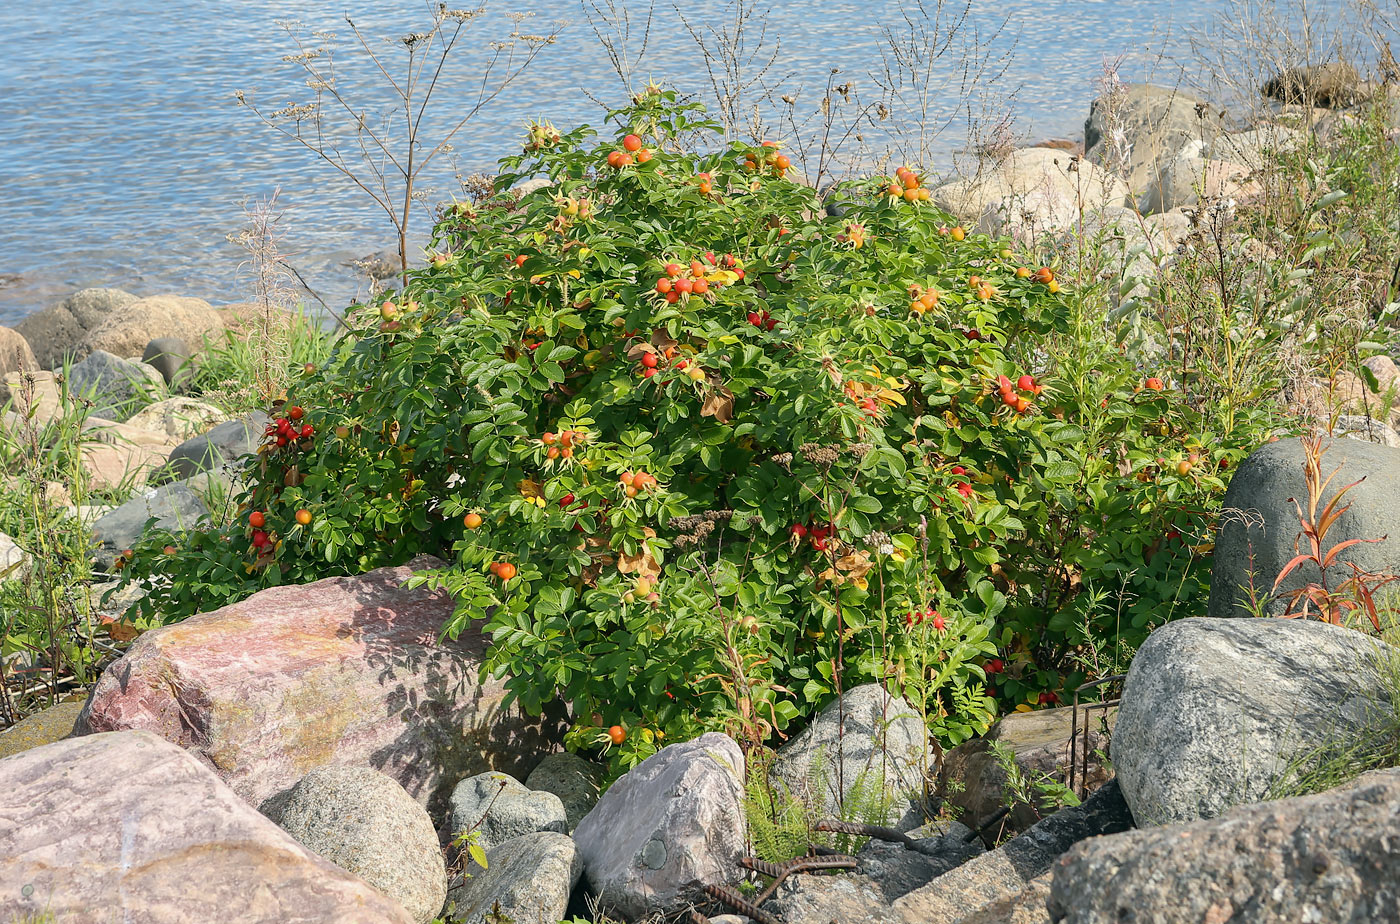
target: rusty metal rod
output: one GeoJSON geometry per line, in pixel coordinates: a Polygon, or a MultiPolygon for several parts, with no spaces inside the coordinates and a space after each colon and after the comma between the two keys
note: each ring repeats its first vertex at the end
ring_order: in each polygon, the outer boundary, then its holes
{"type": "Polygon", "coordinates": [[[825,819],[817,822],[814,827],[816,831],[874,838],[883,841],[901,844],[907,848],[916,850],[917,847],[913,839],[898,830],[886,827],[853,822],[848,822],[832,819],[825,819]]]}
{"type": "Polygon", "coordinates": [[[771,896],[789,875],[797,873],[857,868],[858,864],[856,858],[843,855],[818,857],[802,857],[776,864],[750,857],[740,858],[740,866],[773,878],[773,882],[752,902],[756,906],[760,905],[771,896]]]}
{"type": "Polygon", "coordinates": [[[1006,817],[1009,813],[1010,809],[1006,807],[1002,807],[980,826],[968,836],[964,838],[964,843],[970,843],[974,840],[982,837],[984,833],[997,823],[1006,817]]]}
{"type": "Polygon", "coordinates": [[[717,885],[705,885],[702,890],[708,896],[728,906],[738,912],[750,918],[758,924],[781,924],[778,918],[746,900],[736,893],[725,887],[717,885]]]}

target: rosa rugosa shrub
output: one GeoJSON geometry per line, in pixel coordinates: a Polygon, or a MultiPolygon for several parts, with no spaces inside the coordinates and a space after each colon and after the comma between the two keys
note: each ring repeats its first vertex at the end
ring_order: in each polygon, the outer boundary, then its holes
{"type": "Polygon", "coordinates": [[[1143,374],[1110,351],[1059,383],[1054,344],[1072,336],[1069,306],[1051,269],[1019,266],[1002,243],[952,225],[911,171],[838,186],[833,217],[812,189],[790,179],[786,155],[772,145],[700,146],[716,126],[668,93],[649,93],[611,118],[622,127],[615,141],[592,146],[593,132],[536,125],[493,188],[442,210],[428,266],[412,274],[404,291],[353,314],[354,335],[281,406],[255,463],[237,523],[180,537],[152,536],[127,565],[127,577],[149,587],[136,617],[164,621],[277,584],[361,571],[430,551],[451,564],[415,578],[451,589],[460,605],[447,633],[480,619],[493,639],[488,665],[530,711],[562,698],[575,708],[574,744],[614,746],[623,764],[638,761],[665,740],[721,727],[758,742],[820,708],[841,686],[884,681],[926,709],[933,730],[949,744],[986,730],[998,707],[1088,676],[1072,657],[1079,620],[1054,622],[1075,606],[1073,588],[1141,566],[1121,532],[1208,516],[1219,478],[1199,474],[1230,450],[1226,433],[1193,475],[1169,473],[1145,488],[1130,462],[1181,449],[1172,430],[1147,432],[1145,424],[1195,413],[1170,390],[1141,389],[1143,374]],[[552,185],[521,196],[507,188],[525,176],[546,176],[552,185]],[[1107,532],[1117,551],[1093,560],[1107,532]]]}

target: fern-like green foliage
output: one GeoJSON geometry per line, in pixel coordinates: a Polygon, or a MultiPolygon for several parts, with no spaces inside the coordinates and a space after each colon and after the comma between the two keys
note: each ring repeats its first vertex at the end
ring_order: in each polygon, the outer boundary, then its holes
{"type": "MultiPolygon", "coordinates": [[[[814,821],[808,806],[788,789],[786,785],[772,776],[772,755],[752,761],[746,785],[745,806],[750,835],[755,855],[768,862],[780,862],[805,855],[814,836],[812,826],[814,821]]],[[[813,761],[814,767],[821,762],[819,754],[813,761]]],[[[818,776],[824,775],[818,767],[818,776]]]]}
{"type": "MultiPolygon", "coordinates": [[[[746,814],[755,855],[770,862],[780,862],[806,855],[813,845],[826,846],[844,853],[856,853],[869,839],[865,837],[815,831],[816,822],[831,815],[824,807],[823,795],[829,786],[830,766],[823,750],[819,748],[809,763],[801,791],[796,793],[772,775],[773,754],[751,761],[745,794],[746,814]]],[[[883,770],[868,768],[858,774],[836,813],[839,820],[864,824],[884,825],[895,802],[895,792],[886,785],[883,770]]]]}

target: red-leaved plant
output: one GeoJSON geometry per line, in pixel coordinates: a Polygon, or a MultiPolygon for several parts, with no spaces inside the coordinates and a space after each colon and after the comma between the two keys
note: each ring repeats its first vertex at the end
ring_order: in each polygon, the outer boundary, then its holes
{"type": "Polygon", "coordinates": [[[1312,562],[1319,570],[1319,579],[1281,595],[1287,602],[1283,618],[1309,618],[1315,606],[1318,618],[1341,625],[1345,617],[1359,610],[1363,611],[1378,633],[1382,630],[1375,599],[1377,590],[1399,579],[1396,575],[1365,571],[1353,561],[1342,562],[1352,574],[1334,588],[1329,586],[1328,573],[1342,551],[1358,544],[1384,541],[1387,537],[1346,539],[1324,550],[1327,534],[1352,504],[1341,505],[1344,496],[1365,478],[1344,486],[1323,506],[1321,498],[1340,469],[1335,469],[1324,478],[1322,474],[1322,458],[1324,451],[1321,434],[1302,437],[1305,456],[1304,471],[1308,497],[1308,507],[1306,516],[1297,500],[1293,499],[1303,533],[1295,544],[1295,555],[1281,570],[1274,583],[1275,592],[1290,573],[1305,563],[1312,562]],[[1308,546],[1305,552],[1300,547],[1304,537],[1308,546]]]}

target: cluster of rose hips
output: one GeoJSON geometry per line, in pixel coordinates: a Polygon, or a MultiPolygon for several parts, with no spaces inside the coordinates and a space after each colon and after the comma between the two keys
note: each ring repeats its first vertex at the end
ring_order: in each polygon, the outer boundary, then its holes
{"type": "Polygon", "coordinates": [[[998,292],[997,288],[989,281],[977,275],[974,275],[969,278],[969,287],[980,301],[986,302],[991,300],[998,292]]]}
{"type": "Polygon", "coordinates": [[[635,164],[646,164],[652,157],[652,152],[644,147],[641,138],[634,134],[627,134],[622,141],[622,149],[611,151],[607,157],[607,165],[617,170],[635,164]]]}
{"type": "MultiPolygon", "coordinates": [[[[646,380],[654,376],[663,362],[670,364],[674,370],[683,374],[692,381],[699,382],[706,380],[706,372],[697,364],[693,364],[687,359],[674,360],[676,352],[675,347],[665,347],[661,352],[650,348],[639,357],[639,375],[646,380]]],[[[661,385],[669,384],[669,380],[664,380],[661,385]]]]}
{"type": "Polygon", "coordinates": [[[768,311],[764,310],[760,312],[751,311],[747,313],[747,321],[753,326],[772,332],[779,322],[776,319],[772,318],[768,311]]]}
{"type": "Polygon", "coordinates": [[[983,666],[986,674],[993,675],[1003,673],[1005,669],[1005,665],[1001,658],[991,658],[985,662],[983,666]]]}
{"type": "Polygon", "coordinates": [[[1052,294],[1060,292],[1060,287],[1053,271],[1049,267],[1043,266],[1033,272],[1028,267],[1017,267],[1015,271],[1016,277],[1022,279],[1029,278],[1035,282],[1046,286],[1052,294]]]}
{"type": "Polygon", "coordinates": [[[265,434],[271,444],[279,448],[293,447],[310,448],[304,442],[314,437],[315,427],[309,423],[303,423],[304,411],[300,406],[290,406],[285,417],[279,417],[265,428],[265,434]]]}
{"type": "Polygon", "coordinates": [[[905,626],[910,629],[922,624],[926,621],[930,621],[933,628],[940,633],[946,630],[946,621],[938,611],[931,608],[927,608],[922,611],[915,609],[908,613],[905,618],[905,626]]]}
{"type": "Polygon", "coordinates": [[[895,172],[895,179],[889,182],[886,188],[886,195],[892,199],[902,199],[908,202],[917,202],[928,201],[931,195],[929,190],[922,186],[918,173],[906,166],[902,166],[895,172]]]}
{"type": "Polygon", "coordinates": [[[916,283],[908,286],[908,293],[911,300],[909,307],[910,312],[920,316],[937,305],[939,300],[939,292],[934,286],[925,287],[916,283]]]}
{"type": "Polygon", "coordinates": [[[945,236],[950,236],[955,241],[960,242],[966,239],[966,231],[961,225],[952,227],[941,226],[937,229],[939,234],[945,236]]]}
{"type": "Polygon", "coordinates": [[[619,475],[618,480],[626,497],[635,498],[641,492],[653,489],[659,484],[654,476],[644,471],[639,472],[625,471],[619,475]]]}
{"type": "Polygon", "coordinates": [[[541,437],[541,443],[546,447],[546,458],[552,461],[560,459],[568,460],[572,458],[577,445],[586,440],[587,434],[582,431],[566,430],[561,433],[545,432],[541,437]]]}
{"type": "Polygon", "coordinates": [[[826,551],[830,543],[830,539],[836,530],[833,524],[822,525],[813,523],[805,524],[798,523],[791,526],[789,531],[791,536],[797,540],[808,539],[812,548],[817,551],[826,551]]]}
{"type": "Polygon", "coordinates": [[[401,305],[391,301],[387,301],[378,307],[378,313],[381,319],[379,326],[381,332],[391,333],[399,331],[402,327],[404,316],[418,310],[420,306],[416,301],[410,301],[401,305]]]}
{"type": "Polygon", "coordinates": [[[758,152],[750,151],[744,155],[746,169],[755,172],[766,166],[775,177],[782,177],[792,166],[790,158],[778,151],[776,143],[771,141],[763,141],[760,146],[765,149],[761,158],[758,152]]]}
{"type": "Polygon", "coordinates": [[[1153,391],[1163,391],[1164,385],[1161,379],[1157,377],[1148,377],[1143,383],[1142,388],[1153,391]]]}
{"type": "Polygon", "coordinates": [[[1003,403],[1018,413],[1025,413],[1031,405],[1030,399],[1018,392],[1025,392],[1034,395],[1039,395],[1043,389],[1030,374],[1023,374],[1014,383],[1004,375],[998,376],[999,396],[1003,403]]]}
{"type": "Polygon", "coordinates": [[[504,583],[508,582],[515,577],[517,573],[517,569],[514,564],[507,562],[492,562],[489,567],[490,572],[504,583]]]}
{"type": "Polygon", "coordinates": [[[710,292],[712,285],[716,290],[724,285],[724,277],[707,278],[708,269],[706,263],[711,267],[722,267],[733,272],[739,279],[743,279],[746,273],[737,259],[730,253],[717,258],[713,251],[708,251],[699,259],[693,259],[688,266],[673,262],[666,263],[663,269],[664,274],[656,280],[654,287],[656,292],[665,298],[667,303],[674,304],[686,296],[693,295],[703,296],[710,292]]]}

